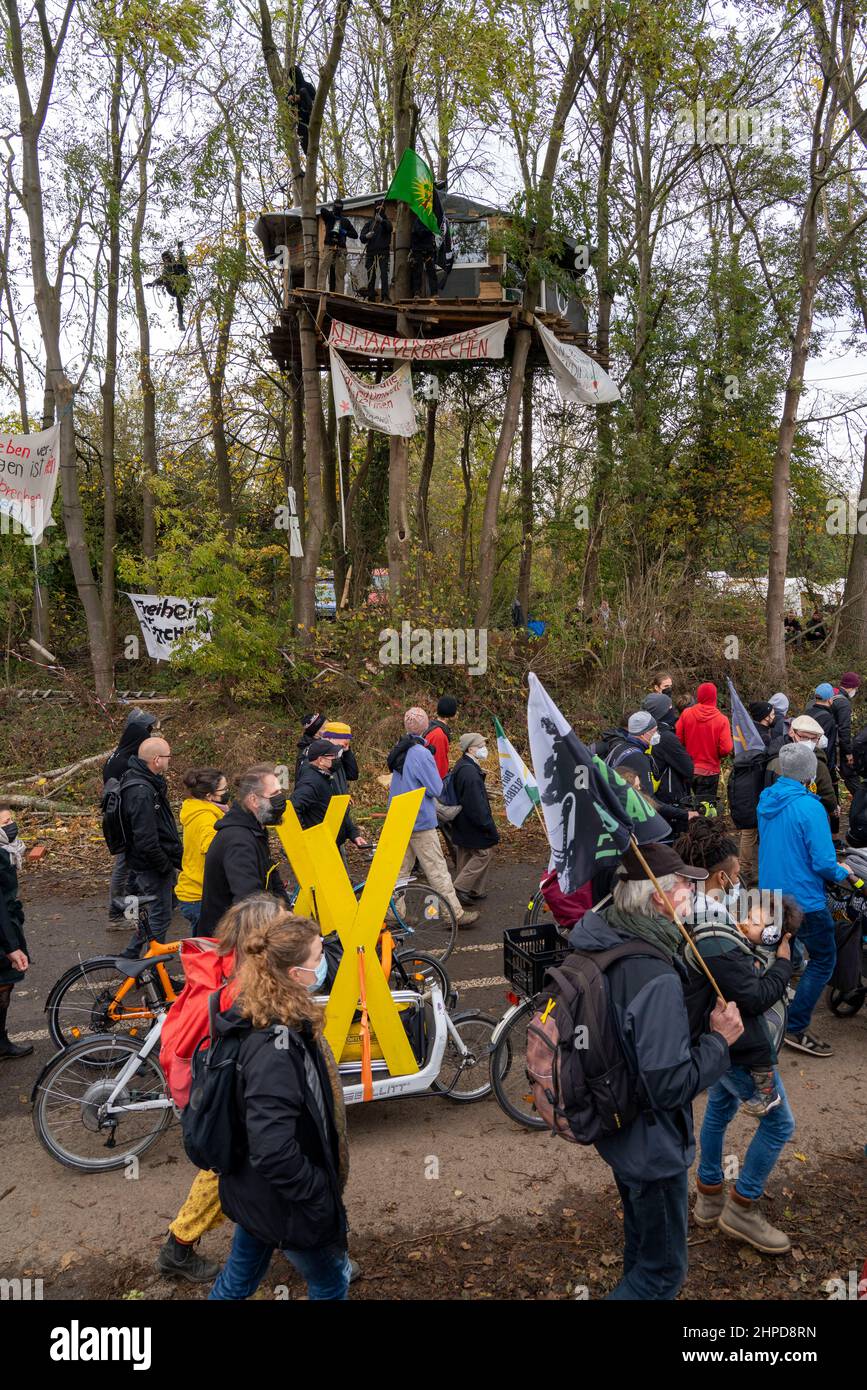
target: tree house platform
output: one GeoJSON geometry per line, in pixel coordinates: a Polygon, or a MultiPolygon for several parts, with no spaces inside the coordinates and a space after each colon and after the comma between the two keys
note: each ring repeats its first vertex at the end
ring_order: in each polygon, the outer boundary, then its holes
{"type": "MultiPolygon", "coordinates": [[[[372,332],[399,336],[398,315],[405,316],[410,336],[435,338],[447,336],[507,319],[510,325],[505,348],[505,359],[487,359],[471,364],[497,366],[509,361],[517,333],[533,330],[530,318],[520,306],[502,300],[466,299],[415,299],[383,304],[340,293],[296,288],[290,292],[288,306],[281,309],[276,323],[267,339],[272,356],[283,371],[301,371],[299,316],[306,313],[318,327],[317,358],[321,371],[329,368],[327,341],[332,319],[372,332]]],[[[559,340],[573,344],[607,369],[608,364],[597,352],[588,335],[580,333],[561,315],[537,311],[536,316],[559,340]]],[[[376,369],[386,359],[340,350],[352,367],[376,369]]],[[[547,357],[534,333],[527,365],[547,367],[547,357]]],[[[464,369],[468,363],[459,361],[452,363],[419,364],[419,369],[436,371],[464,369]]]]}

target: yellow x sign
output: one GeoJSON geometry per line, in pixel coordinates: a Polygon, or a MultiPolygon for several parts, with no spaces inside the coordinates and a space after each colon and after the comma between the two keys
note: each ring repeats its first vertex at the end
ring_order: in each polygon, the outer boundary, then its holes
{"type": "Polygon", "coordinates": [[[336,1058],[341,1056],[359,999],[359,949],[364,952],[367,1003],[370,1023],[392,1076],[418,1072],[418,1065],[376,954],[377,941],[424,793],[421,788],[392,798],[360,900],[356,900],[346,868],[335,842],[350,798],[332,796],[324,822],[303,831],[290,803],[277,831],[301,889],[294,910],[308,914],[314,907],[324,935],[336,930],[345,951],[327,1004],[325,1036],[336,1058]]]}

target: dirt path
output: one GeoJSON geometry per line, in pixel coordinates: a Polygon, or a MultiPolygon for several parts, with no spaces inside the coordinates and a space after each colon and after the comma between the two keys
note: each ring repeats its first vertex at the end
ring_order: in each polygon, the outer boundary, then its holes
{"type": "MultiPolygon", "coordinates": [[[[434,1097],[353,1108],[350,1112],[352,1171],[347,1194],[354,1250],[369,1277],[359,1290],[366,1297],[566,1297],[577,1284],[595,1298],[616,1280],[620,1248],[620,1214],[610,1172],[596,1154],[518,1129],[491,1100],[464,1107],[434,1097]]],[[[29,1092],[40,1067],[51,1054],[42,1011],[46,990],[80,951],[82,957],[120,948],[124,938],[105,930],[102,898],[52,896],[28,901],[28,933],[36,963],[13,1004],[11,1032],[34,1038],[35,1056],[0,1071],[0,1276],[43,1278],[46,1296],[111,1297],[135,1291],[149,1298],[178,1297],[175,1286],[157,1277],[151,1264],[169,1221],[186,1194],[192,1174],[174,1128],[143,1159],[136,1180],[117,1173],[87,1176],[58,1166],[41,1148],[31,1128],[29,1092]]],[[[867,1009],[852,1020],[837,1020],[820,1003],[815,1028],[834,1045],[834,1057],[822,1062],[785,1051],[781,1068],[799,1128],[770,1181],[771,1217],[793,1234],[795,1250],[776,1263],[706,1230],[692,1230],[692,1267],[684,1297],[827,1297],[826,1281],[862,1264],[867,1253],[867,1162],[862,1154],[867,1135],[867,1009]]],[[[497,872],[479,927],[462,939],[451,971],[461,990],[461,1004],[499,1015],[506,1006],[499,947],[503,926],[519,922],[536,877],[530,865],[504,864],[497,872]]],[[[753,1125],[739,1116],[729,1131],[729,1152],[742,1156],[753,1125]]],[[[217,1258],[226,1252],[231,1229],[227,1225],[206,1237],[207,1252],[217,1258]]],[[[271,1286],[287,1280],[285,1265],[274,1263],[271,1286]]]]}

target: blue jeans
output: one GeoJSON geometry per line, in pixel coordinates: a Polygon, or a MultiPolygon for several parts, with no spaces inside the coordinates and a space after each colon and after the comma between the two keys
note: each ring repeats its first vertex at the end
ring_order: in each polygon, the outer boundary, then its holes
{"type": "MultiPolygon", "coordinates": [[[[726,1129],[743,1101],[752,1097],[755,1089],[751,1074],[745,1067],[736,1065],[709,1090],[705,1115],[700,1134],[700,1158],[697,1175],[704,1184],[715,1185],[724,1181],[722,1162],[726,1129]]],[[[795,1132],[795,1122],[779,1073],[776,1069],[773,1076],[782,1102],[762,1117],[747,1150],[741,1172],[735,1184],[736,1191],[745,1198],[758,1199],[763,1195],[767,1180],[785,1144],[795,1132]]]]}
{"type": "Polygon", "coordinates": [[[196,928],[201,912],[201,900],[194,902],[183,902],[179,901],[179,906],[181,913],[189,923],[191,928],[191,934],[195,935],[196,928]]]}
{"type": "MultiPolygon", "coordinates": [[[[244,1300],[255,1292],[267,1271],[275,1248],[236,1225],[230,1253],[208,1296],[209,1300],[244,1300]]],[[[338,1245],[327,1245],[307,1250],[282,1250],[285,1256],[306,1281],[309,1300],[347,1300],[350,1274],[350,1264],[346,1248],[338,1245]]]]}
{"type": "Polygon", "coordinates": [[[829,910],[826,908],[805,914],[797,939],[809,952],[809,960],[789,1010],[787,1031],[792,1034],[800,1034],[806,1031],[810,1023],[812,1014],[824,988],[833,973],[836,962],[836,943],[834,922],[829,910]]]}
{"type": "Polygon", "coordinates": [[[685,1280],[688,1267],[687,1238],[688,1206],[688,1179],[686,1171],[674,1177],[637,1183],[626,1183],[614,1175],[622,1199],[624,1218],[623,1278],[608,1296],[608,1300],[663,1301],[675,1299],[685,1280]]]}
{"type": "MultiPolygon", "coordinates": [[[[154,870],[132,870],[132,878],[129,891],[140,897],[154,896],[157,900],[147,905],[149,938],[159,942],[165,942],[175,906],[174,887],[178,872],[172,868],[164,874],[154,870]]],[[[138,949],[147,944],[139,926],[127,945],[127,950],[138,949]]]]}

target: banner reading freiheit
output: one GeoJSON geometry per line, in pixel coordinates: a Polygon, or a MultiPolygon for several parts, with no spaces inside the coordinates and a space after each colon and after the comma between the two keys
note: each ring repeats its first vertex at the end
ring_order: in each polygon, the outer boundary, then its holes
{"type": "Polygon", "coordinates": [[[433,362],[469,361],[486,358],[502,358],[510,321],[504,318],[498,322],[444,337],[415,339],[398,337],[367,330],[336,320],[332,321],[329,339],[329,347],[366,356],[433,362]]]}
{"type": "Polygon", "coordinates": [[[148,656],[156,660],[168,660],[177,644],[189,634],[196,634],[190,648],[195,649],[210,640],[210,627],[213,615],[208,605],[214,600],[206,598],[187,599],[174,596],[143,595],[127,593],[138,617],[148,656]],[[198,624],[203,617],[207,623],[207,630],[203,632],[198,631],[198,624]]]}
{"type": "Polygon", "coordinates": [[[45,528],[52,524],[51,513],[58,472],[60,427],[59,423],[46,430],[28,435],[0,433],[0,511],[12,517],[31,537],[35,545],[39,541],[45,528]]]}

